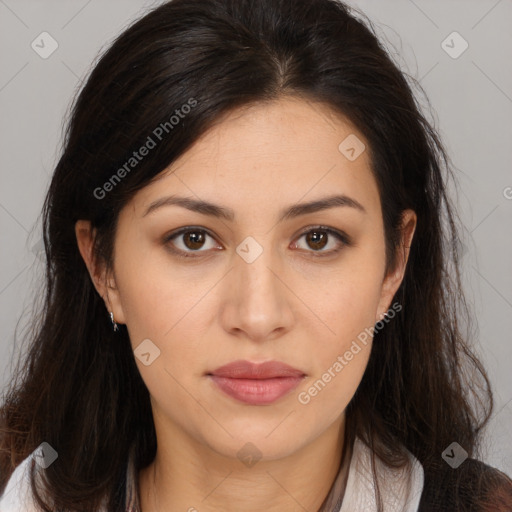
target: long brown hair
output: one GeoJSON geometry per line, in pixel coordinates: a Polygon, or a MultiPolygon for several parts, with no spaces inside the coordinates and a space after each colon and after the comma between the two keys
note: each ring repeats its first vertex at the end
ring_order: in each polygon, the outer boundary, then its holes
{"type": "Polygon", "coordinates": [[[96,292],[77,248],[74,226],[78,219],[89,219],[97,232],[95,253],[111,267],[117,215],[130,198],[182,154],[224,114],[244,105],[278,99],[285,94],[324,104],[351,120],[369,142],[372,168],[381,196],[389,270],[397,257],[401,213],[409,207],[417,213],[418,222],[404,279],[394,299],[404,310],[375,335],[371,356],[360,386],[347,409],[347,430],[350,443],[356,434],[389,465],[404,465],[403,445],[423,464],[430,504],[442,499],[436,493],[453,472],[440,455],[454,440],[473,458],[478,458],[481,433],[493,410],[492,393],[487,375],[469,346],[470,329],[463,333],[460,325],[471,325],[471,313],[462,293],[459,269],[460,223],[446,191],[454,173],[435,129],[426,118],[412,92],[413,80],[399,70],[375,35],[372,25],[335,0],[174,0],[157,7],[124,31],[101,57],[74,102],[66,130],[62,155],[57,165],[44,204],[43,223],[46,264],[44,303],[34,322],[34,333],[1,407],[0,489],[4,488],[15,467],[44,441],[56,449],[60,457],[44,471],[45,487],[54,504],[37,495],[42,510],[95,510],[106,496],[109,511],[123,510],[123,479],[130,446],[135,446],[138,470],[148,465],[157,453],[149,393],[137,369],[125,325],[114,333],[102,299],[96,292]],[[179,123],[163,132],[161,141],[105,194],[97,192],[150,136],[192,98],[197,103],[179,123]]]}

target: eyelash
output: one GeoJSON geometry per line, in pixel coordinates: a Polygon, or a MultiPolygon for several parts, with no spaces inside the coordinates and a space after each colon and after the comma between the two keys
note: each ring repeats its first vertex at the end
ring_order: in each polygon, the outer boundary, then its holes
{"type": "MultiPolygon", "coordinates": [[[[311,232],[318,231],[324,232],[333,236],[341,242],[341,246],[337,248],[326,252],[320,251],[306,251],[312,253],[312,257],[317,258],[321,258],[331,256],[341,251],[344,247],[353,245],[352,244],[351,238],[343,232],[324,226],[321,225],[317,226],[309,227],[299,235],[298,239],[311,232]]],[[[185,252],[179,249],[175,249],[169,242],[183,234],[189,232],[198,232],[206,234],[212,238],[216,239],[209,231],[202,228],[197,228],[193,226],[188,226],[175,231],[164,237],[164,243],[172,253],[181,258],[200,258],[200,255],[193,255],[192,252],[208,252],[199,250],[190,252],[185,252]]]]}

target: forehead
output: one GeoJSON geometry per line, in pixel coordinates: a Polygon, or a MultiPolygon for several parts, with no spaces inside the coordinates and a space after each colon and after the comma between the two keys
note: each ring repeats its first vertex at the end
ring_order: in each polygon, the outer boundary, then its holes
{"type": "Polygon", "coordinates": [[[138,193],[136,199],[136,208],[140,215],[146,206],[164,193],[180,193],[228,206],[235,211],[257,211],[258,207],[268,210],[270,206],[310,200],[338,193],[353,197],[370,210],[380,211],[380,200],[376,183],[373,177],[367,143],[361,133],[347,120],[325,105],[292,97],[285,97],[275,101],[247,106],[228,113],[219,120],[153,182],[138,193]]]}
{"type": "Polygon", "coordinates": [[[305,157],[308,162],[319,159],[324,160],[333,156],[338,157],[340,152],[339,144],[348,137],[355,137],[363,144],[364,138],[350,121],[324,104],[289,96],[274,101],[244,106],[223,116],[183,155],[172,165],[172,169],[176,169],[190,159],[197,162],[220,163],[243,161],[248,157],[259,159],[279,156],[279,163],[302,162],[305,157]]]}

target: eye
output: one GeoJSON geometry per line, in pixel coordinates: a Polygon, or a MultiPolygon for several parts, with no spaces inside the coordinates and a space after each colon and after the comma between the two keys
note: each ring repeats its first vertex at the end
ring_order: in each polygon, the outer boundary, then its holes
{"type": "MultiPolygon", "coordinates": [[[[312,249],[315,257],[320,256],[320,257],[327,256],[337,253],[345,246],[351,245],[351,239],[345,233],[323,226],[317,226],[309,229],[307,231],[303,232],[299,239],[305,237],[306,244],[312,249]],[[331,242],[330,238],[334,238],[338,243],[334,244],[335,248],[328,250],[322,250],[331,242]]],[[[299,243],[295,243],[296,249],[299,243]]]]}
{"type": "MultiPolygon", "coordinates": [[[[216,240],[206,229],[191,227],[189,226],[172,233],[164,238],[164,243],[172,253],[176,254],[178,257],[189,258],[199,257],[201,254],[195,255],[192,253],[208,252],[208,250],[218,247],[210,242],[208,247],[207,239],[216,240]]],[[[305,249],[309,252],[313,252],[313,257],[319,257],[328,256],[337,253],[344,247],[352,244],[350,237],[344,233],[324,226],[316,226],[305,231],[300,235],[299,240],[304,237],[311,250],[305,249]],[[331,242],[330,238],[334,238],[338,242],[333,249],[327,250],[323,250],[331,242]]],[[[296,241],[293,248],[301,248],[296,241]]]]}
{"type": "Polygon", "coordinates": [[[190,253],[197,252],[205,252],[215,246],[210,244],[210,248],[206,243],[206,249],[202,251],[200,249],[205,248],[205,242],[208,238],[215,239],[205,230],[200,228],[186,227],[167,236],[164,241],[172,252],[180,257],[189,258],[197,257],[190,253]],[[174,242],[176,239],[178,243],[174,242]]]}

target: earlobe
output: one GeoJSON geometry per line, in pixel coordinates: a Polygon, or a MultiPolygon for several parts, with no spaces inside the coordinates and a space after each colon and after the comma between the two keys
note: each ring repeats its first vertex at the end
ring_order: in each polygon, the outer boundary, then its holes
{"type": "Polygon", "coordinates": [[[399,287],[404,277],[411,246],[417,222],[417,217],[415,212],[409,209],[404,211],[402,216],[401,239],[401,245],[397,253],[397,259],[395,267],[389,274],[385,276],[382,287],[381,299],[376,314],[376,322],[380,321],[391,306],[391,302],[399,287]]]}

